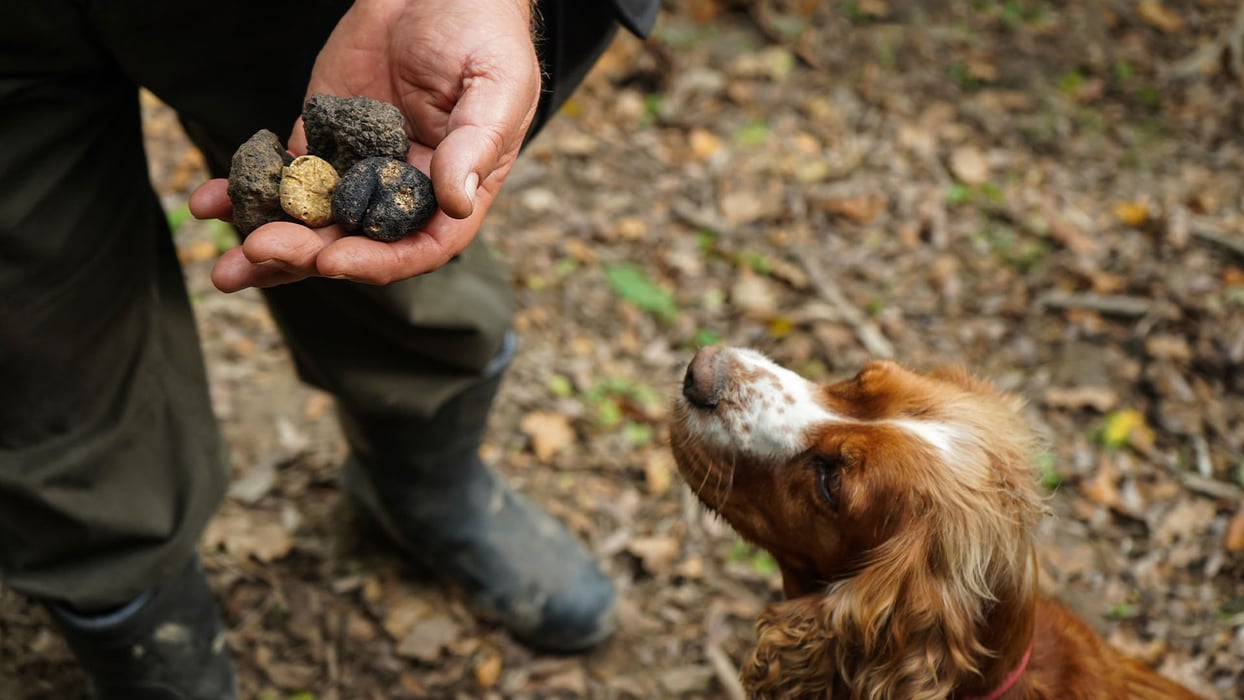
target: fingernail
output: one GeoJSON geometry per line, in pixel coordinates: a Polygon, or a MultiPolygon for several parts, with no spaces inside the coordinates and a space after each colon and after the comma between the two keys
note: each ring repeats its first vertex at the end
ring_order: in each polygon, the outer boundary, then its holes
{"type": "Polygon", "coordinates": [[[472,171],[465,180],[464,189],[473,208],[475,204],[476,192],[479,185],[479,175],[472,171]]]}

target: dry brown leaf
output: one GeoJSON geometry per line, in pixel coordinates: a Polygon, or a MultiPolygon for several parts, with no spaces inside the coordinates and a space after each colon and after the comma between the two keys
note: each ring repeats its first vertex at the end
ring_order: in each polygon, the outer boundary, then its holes
{"type": "Polygon", "coordinates": [[[483,689],[489,689],[496,685],[500,678],[503,668],[503,657],[494,650],[488,650],[482,654],[480,658],[473,667],[473,674],[477,685],[483,689]]]}
{"type": "Polygon", "coordinates": [[[1183,29],[1184,24],[1181,16],[1164,5],[1158,0],[1141,0],[1137,6],[1137,12],[1142,21],[1157,29],[1166,33],[1177,33],[1183,29]]]}
{"type": "Polygon", "coordinates": [[[567,416],[555,413],[534,411],[524,416],[519,427],[530,439],[533,452],[540,461],[547,462],[563,449],[574,443],[576,436],[567,416]]]}
{"type": "Polygon", "coordinates": [[[693,158],[701,162],[706,161],[721,150],[724,142],[712,132],[706,129],[697,127],[692,129],[688,135],[688,142],[693,158]]]}
{"type": "Polygon", "coordinates": [[[950,168],[953,174],[962,182],[969,185],[982,185],[989,181],[990,173],[990,167],[984,156],[977,148],[970,146],[962,146],[957,148],[952,152],[950,160],[950,168]]]}
{"type": "Polygon", "coordinates": [[[1224,542],[1224,548],[1229,552],[1235,553],[1244,552],[1244,508],[1240,508],[1229,521],[1224,542]]]}
{"type": "Polygon", "coordinates": [[[239,558],[251,558],[266,563],[283,558],[292,550],[293,542],[289,532],[280,522],[279,515],[261,511],[238,511],[221,512],[210,522],[203,535],[203,544],[208,549],[222,549],[239,558]]]}
{"type": "Polygon", "coordinates": [[[187,244],[178,246],[177,251],[179,261],[184,264],[196,262],[202,262],[214,260],[219,256],[219,250],[217,245],[214,241],[208,240],[198,240],[187,244]]]}
{"type": "Polygon", "coordinates": [[[1118,485],[1122,473],[1110,457],[1106,455],[1101,455],[1097,462],[1098,466],[1093,476],[1082,483],[1080,490],[1083,495],[1097,504],[1113,509],[1119,509],[1122,504],[1122,500],[1118,485]]]}
{"type": "Polygon", "coordinates": [[[626,241],[634,241],[641,240],[648,235],[649,228],[647,222],[642,217],[634,216],[629,216],[618,219],[613,230],[618,239],[626,241]]]}
{"type": "Polygon", "coordinates": [[[461,626],[449,616],[442,614],[435,614],[422,620],[410,630],[397,646],[395,652],[400,656],[430,663],[437,661],[442,651],[461,634],[461,626]]]}
{"type": "Polygon", "coordinates": [[[674,466],[672,454],[666,449],[659,449],[651,452],[644,464],[645,483],[648,493],[655,496],[663,494],[668,490],[672,482],[672,477],[674,466]]]}
{"type": "Polygon", "coordinates": [[[1118,405],[1119,399],[1118,393],[1112,387],[1106,386],[1061,387],[1051,386],[1044,391],[1043,398],[1046,405],[1052,408],[1065,409],[1081,409],[1087,407],[1103,413],[1112,409],[1118,405]]]}
{"type": "Polygon", "coordinates": [[[745,268],[740,273],[731,289],[730,296],[732,306],[748,316],[763,318],[767,318],[775,314],[778,306],[777,295],[774,284],[770,279],[756,274],[745,268]]]}
{"type": "Polygon", "coordinates": [[[1055,218],[1050,222],[1049,231],[1050,236],[1053,240],[1074,253],[1085,256],[1096,256],[1100,251],[1100,246],[1078,226],[1063,218],[1055,218]]]}
{"type": "Polygon", "coordinates": [[[658,576],[668,573],[681,552],[681,542],[676,538],[667,536],[636,537],[627,544],[626,550],[640,559],[643,569],[651,574],[658,576]]]}
{"type": "Polygon", "coordinates": [[[333,406],[333,398],[331,394],[323,391],[313,391],[308,398],[303,409],[303,417],[308,421],[315,421],[324,415],[326,411],[333,406]]]}
{"type": "Polygon", "coordinates": [[[883,194],[873,193],[839,197],[827,197],[822,203],[822,208],[829,213],[845,218],[856,223],[867,224],[875,220],[880,213],[884,211],[887,204],[886,198],[883,194]]]}

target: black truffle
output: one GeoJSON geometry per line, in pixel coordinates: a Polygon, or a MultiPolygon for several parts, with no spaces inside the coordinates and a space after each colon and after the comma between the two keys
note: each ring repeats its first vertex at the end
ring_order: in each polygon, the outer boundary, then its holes
{"type": "Polygon", "coordinates": [[[359,96],[347,98],[324,94],[317,94],[308,99],[303,112],[303,121],[308,153],[329,161],[339,173],[344,173],[361,160],[372,157],[383,157],[404,161],[409,147],[401,112],[393,105],[359,96]]]}
{"type": "Polygon", "coordinates": [[[244,236],[262,225],[274,221],[291,220],[283,210],[280,200],[279,191],[283,168],[294,159],[281,145],[278,137],[272,131],[260,130],[238,148],[232,158],[227,190],[228,195],[233,205],[234,223],[244,236]]]}
{"type": "Polygon", "coordinates": [[[360,231],[371,238],[383,241],[399,240],[427,223],[438,209],[431,180],[416,168],[401,161],[379,157],[362,160],[345,172],[333,193],[331,202],[334,220],[348,231],[360,231]]]}

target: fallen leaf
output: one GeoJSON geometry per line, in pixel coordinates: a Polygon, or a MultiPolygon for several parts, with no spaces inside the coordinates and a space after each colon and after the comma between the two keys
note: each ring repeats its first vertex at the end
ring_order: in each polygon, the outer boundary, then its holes
{"type": "Polygon", "coordinates": [[[777,310],[777,295],[772,282],[767,278],[756,274],[744,267],[731,288],[730,297],[732,306],[749,316],[765,318],[774,315],[777,310]]]}
{"type": "Polygon", "coordinates": [[[242,503],[250,505],[257,502],[270,492],[276,481],[278,459],[267,458],[254,463],[246,473],[240,477],[234,479],[230,484],[228,491],[230,497],[242,503]]]}
{"type": "Polygon", "coordinates": [[[1081,484],[1080,492],[1087,498],[1100,505],[1113,509],[1117,509],[1123,504],[1118,485],[1121,476],[1121,472],[1108,455],[1103,455],[1098,459],[1097,468],[1092,477],[1081,484]]]}
{"type": "Polygon", "coordinates": [[[184,264],[214,260],[219,256],[219,251],[215,242],[211,240],[197,240],[188,244],[178,246],[177,250],[179,261],[184,264]]]}
{"type": "Polygon", "coordinates": [[[650,537],[638,537],[631,540],[627,545],[626,550],[640,559],[643,569],[651,574],[659,576],[669,572],[681,551],[681,543],[677,538],[666,536],[654,536],[650,537]]]}
{"type": "Polygon", "coordinates": [[[672,474],[674,470],[673,455],[666,449],[660,449],[652,452],[644,464],[645,483],[648,493],[655,496],[663,494],[668,490],[672,482],[672,474]]]}
{"type": "Polygon", "coordinates": [[[627,241],[636,241],[645,238],[648,234],[649,228],[647,223],[642,217],[634,216],[628,216],[618,219],[614,227],[614,232],[619,239],[627,241]]]}
{"type": "Polygon", "coordinates": [[[1143,452],[1152,447],[1155,437],[1153,430],[1148,425],[1144,415],[1135,409],[1122,409],[1108,414],[1105,418],[1105,422],[1102,432],[1102,441],[1105,446],[1115,449],[1130,446],[1143,452]]]}
{"type": "Polygon", "coordinates": [[[278,521],[280,516],[263,511],[234,511],[219,513],[208,525],[203,536],[204,546],[209,549],[220,549],[240,558],[251,558],[266,563],[281,559],[291,552],[293,544],[289,531],[278,521]]]}
{"type": "Polygon", "coordinates": [[[1100,246],[1078,226],[1062,218],[1055,218],[1050,222],[1049,231],[1050,237],[1056,242],[1076,254],[1086,256],[1094,256],[1100,252],[1100,246]]]}
{"type": "Polygon", "coordinates": [[[1117,202],[1113,205],[1113,211],[1116,218],[1123,223],[1134,228],[1138,228],[1146,224],[1150,219],[1150,212],[1149,205],[1146,201],[1140,200],[1141,201],[1117,202]]]}
{"type": "Polygon", "coordinates": [[[485,651],[473,667],[473,672],[476,683],[481,689],[489,689],[496,685],[500,678],[503,667],[503,657],[494,650],[485,651]]]}
{"type": "Polygon", "coordinates": [[[430,663],[437,661],[445,648],[461,634],[461,626],[447,615],[434,614],[422,620],[410,630],[397,646],[395,652],[400,656],[430,663]]]}
{"type": "Polygon", "coordinates": [[[836,197],[827,197],[821,204],[822,208],[828,213],[842,217],[856,223],[867,224],[876,219],[879,214],[885,210],[887,203],[885,196],[878,193],[836,197]]]}
{"type": "Polygon", "coordinates": [[[528,436],[537,459],[543,462],[549,461],[563,449],[574,443],[576,436],[568,417],[562,414],[534,411],[524,416],[520,424],[520,429],[528,436]]]}
{"type": "Polygon", "coordinates": [[[1141,0],[1137,6],[1137,12],[1142,21],[1157,29],[1166,33],[1176,33],[1183,29],[1184,24],[1181,16],[1163,5],[1159,0],[1141,0]]]}
{"type": "Polygon", "coordinates": [[[1240,508],[1235,514],[1228,523],[1224,545],[1225,549],[1229,552],[1244,552],[1244,508],[1240,508]]]}
{"type": "Polygon", "coordinates": [[[692,128],[688,135],[688,142],[693,158],[701,162],[706,161],[721,150],[723,146],[722,140],[713,133],[705,128],[692,128]]]}
{"type": "Polygon", "coordinates": [[[309,422],[317,420],[325,414],[327,410],[333,406],[334,400],[331,394],[323,391],[313,391],[308,398],[303,409],[303,418],[309,422]]]}
{"type": "Polygon", "coordinates": [[[990,168],[982,153],[977,149],[971,146],[961,146],[952,152],[950,160],[950,168],[955,177],[967,185],[983,185],[989,180],[990,168]]]}
{"type": "Polygon", "coordinates": [[[1067,409],[1079,409],[1087,407],[1103,413],[1112,409],[1118,404],[1119,398],[1117,391],[1108,386],[1083,386],[1081,387],[1048,387],[1043,394],[1043,398],[1046,405],[1052,408],[1067,409]]]}

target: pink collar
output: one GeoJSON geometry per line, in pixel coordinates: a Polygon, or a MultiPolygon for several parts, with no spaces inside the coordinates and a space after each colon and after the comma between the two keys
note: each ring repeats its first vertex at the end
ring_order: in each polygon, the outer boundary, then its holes
{"type": "Polygon", "coordinates": [[[1009,673],[999,686],[987,695],[964,699],[967,700],[998,700],[1015,685],[1028,666],[1032,652],[1032,646],[1030,645],[1017,666],[1009,673]]]}

